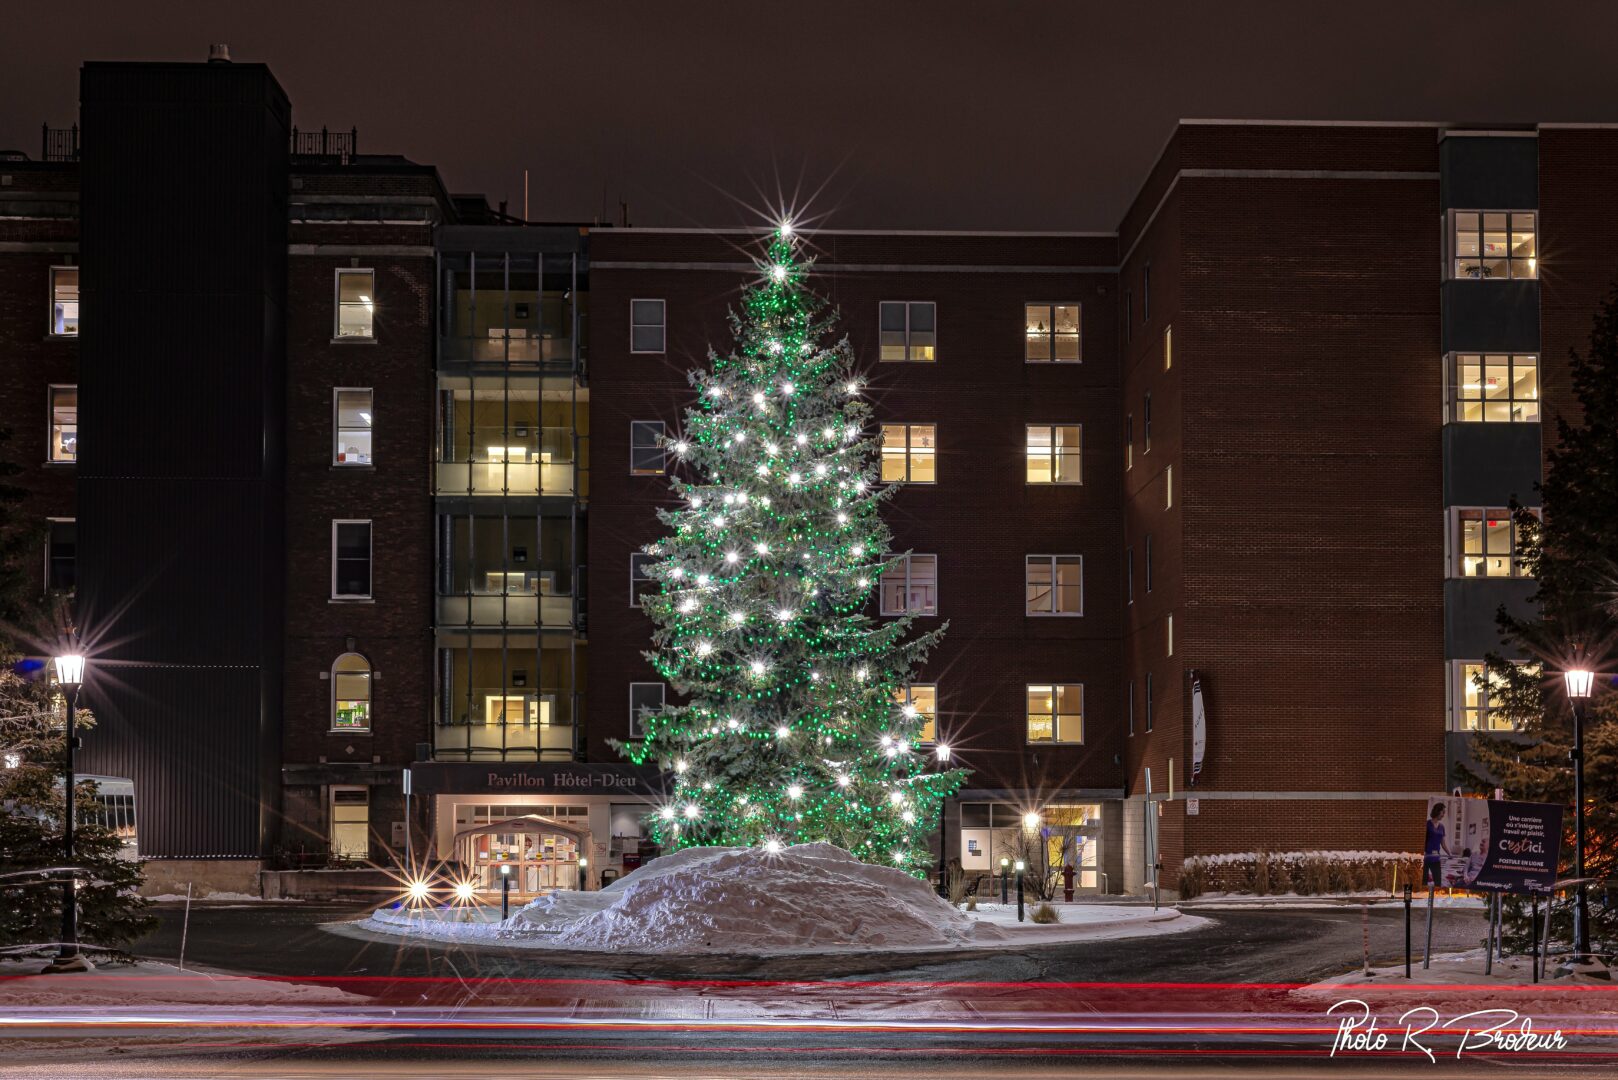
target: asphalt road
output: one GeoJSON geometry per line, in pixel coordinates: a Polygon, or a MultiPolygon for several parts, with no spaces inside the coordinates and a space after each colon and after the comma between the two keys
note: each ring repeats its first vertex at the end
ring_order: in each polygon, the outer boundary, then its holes
{"type": "MultiPolygon", "coordinates": [[[[357,918],[365,909],[351,905],[255,903],[193,906],[186,938],[186,958],[190,963],[249,973],[288,976],[425,976],[471,978],[692,978],[827,979],[874,976],[932,981],[1187,982],[1309,982],[1359,968],[1362,956],[1363,916],[1359,907],[1335,910],[1198,911],[1213,924],[1201,930],[1146,938],[1045,945],[992,953],[964,953],[948,958],[886,954],[816,958],[678,957],[604,958],[598,954],[546,955],[520,949],[356,940],[320,929],[320,923],[357,918]]],[[[1481,910],[1440,909],[1435,913],[1434,946],[1439,952],[1481,945],[1485,925],[1481,910]]],[[[1371,961],[1389,963],[1403,957],[1404,915],[1398,908],[1372,908],[1369,919],[1371,961]]],[[[133,948],[142,956],[170,961],[179,958],[183,907],[165,904],[158,906],[159,928],[133,948]]],[[[1415,938],[1419,951],[1424,925],[1418,909],[1415,938]]]]}

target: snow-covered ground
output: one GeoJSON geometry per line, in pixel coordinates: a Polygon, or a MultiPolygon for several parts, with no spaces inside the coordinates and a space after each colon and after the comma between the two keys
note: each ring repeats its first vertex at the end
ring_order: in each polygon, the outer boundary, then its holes
{"type": "Polygon", "coordinates": [[[143,1007],[196,1005],[219,1006],[321,1006],[357,1004],[366,1000],[333,987],[202,971],[151,961],[101,966],[88,973],[41,975],[44,959],[0,961],[0,1011],[53,1006],[127,1006],[134,1004],[143,1007]]]}
{"type": "Polygon", "coordinates": [[[659,858],[596,893],[561,891],[536,900],[501,922],[495,910],[381,909],[352,927],[374,932],[448,942],[481,943],[551,950],[670,954],[722,953],[743,955],[1015,948],[1033,944],[1145,935],[1196,929],[1206,921],[1174,910],[1114,905],[1056,905],[1064,920],[1056,924],[1016,923],[1014,906],[982,905],[978,913],[957,910],[921,881],[895,869],[861,862],[830,844],[806,844],[770,854],[758,848],[691,848],[659,858]]]}

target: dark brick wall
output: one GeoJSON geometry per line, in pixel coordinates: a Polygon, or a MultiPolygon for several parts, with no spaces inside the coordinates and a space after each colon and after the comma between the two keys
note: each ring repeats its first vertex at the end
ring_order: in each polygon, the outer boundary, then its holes
{"type": "MultiPolygon", "coordinates": [[[[1123,703],[1118,688],[1119,481],[1115,293],[1111,274],[970,273],[905,270],[903,266],[1108,266],[1115,257],[1111,238],[832,235],[811,237],[823,267],[856,264],[884,267],[883,271],[827,272],[818,285],[841,310],[843,327],[871,380],[870,393],[879,420],[938,424],[938,483],[901,490],[886,514],[898,548],[940,555],[940,615],[951,627],[921,678],[939,683],[940,727],[975,771],[974,785],[1045,789],[1119,786],[1123,703]],[[1085,557],[1085,616],[1080,619],[1028,619],[1023,614],[1023,555],[1079,553],[1085,557]],[[1086,741],[1083,747],[1031,748],[1025,744],[1024,687],[1040,681],[1079,682],[1086,685],[1086,741]],[[932,300],[938,305],[938,362],[931,364],[876,363],[877,304],[883,299],[932,300]],[[1023,302],[1066,300],[1083,303],[1083,365],[1027,365],[1023,359],[1023,302]],[[1025,484],[1025,423],[1074,421],[1083,425],[1083,486],[1044,486],[1025,484]]],[[[729,347],[724,315],[747,278],[736,271],[612,269],[612,262],[690,261],[746,262],[751,240],[678,234],[596,232],[592,239],[592,492],[590,512],[592,757],[612,759],[603,741],[627,724],[627,682],[652,677],[641,656],[650,624],[628,605],[628,553],[659,534],[651,507],[668,496],[664,480],[628,476],[627,427],[634,418],[677,422],[689,395],[684,372],[701,364],[709,344],[729,347]],[[629,299],[658,296],[668,301],[669,351],[666,356],[630,355],[627,340],[629,299]]]]}
{"type": "MultiPolygon", "coordinates": [[[[287,633],[285,679],[285,760],[292,765],[321,761],[402,765],[412,761],[416,742],[429,741],[432,694],[431,589],[434,534],[430,475],[433,441],[433,261],[430,256],[292,255],[288,299],[287,633]],[[373,664],[373,732],[368,736],[330,732],[330,680],[322,678],[349,639],[373,664]],[[337,517],[373,520],[373,603],[331,602],[331,521],[337,517]],[[332,391],[337,385],[374,388],[374,467],[333,467],[332,391]],[[352,265],[375,269],[376,315],[375,344],[333,343],[334,272],[352,265]]],[[[408,241],[430,247],[430,230],[420,225],[408,241]]],[[[295,232],[294,243],[309,242],[307,226],[295,232]]]]}
{"type": "Polygon", "coordinates": [[[78,383],[78,339],[48,336],[50,266],[77,264],[78,221],[75,205],[58,197],[77,195],[77,169],[71,166],[46,166],[35,163],[0,163],[0,173],[11,180],[0,192],[0,282],[0,425],[11,437],[0,446],[0,458],[20,467],[21,473],[7,480],[26,494],[17,512],[36,536],[36,556],[26,563],[32,583],[42,590],[45,564],[46,517],[75,517],[74,465],[48,464],[48,386],[78,383]]]}

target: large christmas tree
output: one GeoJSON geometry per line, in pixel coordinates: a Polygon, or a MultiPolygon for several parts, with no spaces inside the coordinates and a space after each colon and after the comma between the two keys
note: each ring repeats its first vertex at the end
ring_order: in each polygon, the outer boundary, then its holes
{"type": "Polygon", "coordinates": [[[729,355],[710,354],[709,369],[690,375],[698,396],[679,433],[669,439],[678,508],[659,512],[670,534],[645,548],[658,589],[641,600],[655,627],[650,661],[685,702],[642,715],[642,740],[621,747],[634,762],[661,764],[674,777],[671,798],[648,818],[653,838],[660,846],[784,844],[826,840],[865,858],[923,873],[942,801],[959,788],[965,773],[943,767],[949,751],[922,746],[924,717],[904,701],[905,686],[943,628],[911,637],[909,617],[876,620],[868,613],[883,570],[897,562],[879,509],[896,488],[879,483],[879,448],[851,350],[822,301],[806,284],[811,268],[789,223],[771,235],[759,275],[731,316],[734,345],[729,355]]]}
{"type": "MultiPolygon", "coordinates": [[[[1609,688],[1618,658],[1618,392],[1618,291],[1615,287],[1595,316],[1588,350],[1570,356],[1569,375],[1579,414],[1556,417],[1554,439],[1547,439],[1540,517],[1520,506],[1514,512],[1526,566],[1536,585],[1534,615],[1520,618],[1502,609],[1497,617],[1504,641],[1525,663],[1490,655],[1479,689],[1487,692],[1491,714],[1528,735],[1478,735],[1472,743],[1478,767],[1463,778],[1480,794],[1499,784],[1510,798],[1567,805],[1562,851],[1563,877],[1573,877],[1573,775],[1570,762],[1574,723],[1560,672],[1579,666],[1601,671],[1585,717],[1586,873],[1606,882],[1618,875],[1618,697],[1609,688]]],[[[1598,950],[1618,938],[1618,912],[1597,888],[1591,895],[1591,938],[1598,950]]],[[[1565,937],[1571,912],[1558,906],[1552,932],[1565,937]]],[[[1525,919],[1514,920],[1521,939],[1530,937],[1525,919]]]]}

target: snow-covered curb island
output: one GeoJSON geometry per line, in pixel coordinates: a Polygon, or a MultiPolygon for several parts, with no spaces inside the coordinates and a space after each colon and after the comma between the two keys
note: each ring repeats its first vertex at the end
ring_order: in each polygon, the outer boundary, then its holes
{"type": "Polygon", "coordinates": [[[1015,910],[987,904],[978,913],[957,910],[921,881],[895,869],[859,862],[845,851],[829,844],[806,844],[771,853],[758,848],[690,848],[659,858],[598,892],[558,892],[531,902],[502,923],[496,910],[384,908],[357,922],[332,926],[416,939],[544,950],[636,954],[708,954],[763,955],[1019,948],[1029,945],[1181,932],[1204,926],[1207,920],[1175,911],[1113,905],[1056,905],[1064,921],[1045,925],[1015,922],[1015,910]]]}

